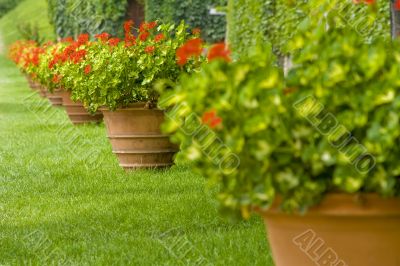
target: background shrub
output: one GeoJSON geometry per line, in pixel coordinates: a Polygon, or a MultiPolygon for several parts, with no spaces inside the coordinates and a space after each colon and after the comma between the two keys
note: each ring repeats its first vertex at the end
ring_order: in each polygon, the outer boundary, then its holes
{"type": "Polygon", "coordinates": [[[102,32],[109,32],[110,34],[117,35],[120,33],[121,25],[125,19],[127,6],[127,0],[89,0],[85,1],[73,0],[48,0],[49,8],[50,22],[54,25],[57,36],[63,38],[69,36],[76,36],[81,33],[88,33],[92,35],[102,32]]]}
{"type": "MultiPolygon", "coordinates": [[[[285,49],[285,45],[294,35],[304,19],[315,11],[313,1],[301,0],[297,1],[285,0],[229,0],[228,9],[228,37],[230,45],[236,57],[245,55],[254,50],[255,47],[262,42],[270,41],[273,45],[274,50],[276,54],[280,55],[288,53],[285,49]]],[[[388,38],[390,33],[389,4],[385,1],[378,1],[378,8],[375,22],[368,11],[369,6],[362,4],[355,5],[353,1],[343,0],[335,0],[330,3],[336,4],[336,8],[340,10],[338,19],[340,21],[339,25],[352,27],[362,34],[366,42],[368,42],[379,37],[388,38]]]]}
{"type": "Polygon", "coordinates": [[[200,28],[202,31],[202,37],[209,42],[217,42],[222,40],[225,38],[226,26],[226,18],[222,15],[210,15],[209,12],[210,7],[226,6],[226,0],[190,0],[192,1],[184,0],[145,0],[146,20],[149,21],[156,20],[160,20],[163,22],[173,22],[177,24],[182,20],[192,28],[200,28]]]}

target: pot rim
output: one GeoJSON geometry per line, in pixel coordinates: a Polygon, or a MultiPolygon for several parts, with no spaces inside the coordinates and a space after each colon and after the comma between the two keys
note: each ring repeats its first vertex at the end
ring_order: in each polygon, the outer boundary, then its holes
{"type": "Polygon", "coordinates": [[[149,108],[148,106],[148,102],[135,102],[137,103],[132,103],[125,107],[123,107],[117,108],[113,111],[108,108],[109,107],[103,106],[97,109],[103,112],[108,112],[112,113],[124,111],[139,110],[145,110],[154,111],[152,110],[162,111],[162,110],[156,107],[154,108],[149,108]]]}
{"type": "Polygon", "coordinates": [[[290,213],[283,212],[280,208],[281,201],[280,197],[276,199],[269,209],[266,210],[259,207],[254,207],[253,211],[265,217],[276,215],[285,216],[349,216],[363,216],[367,217],[376,216],[393,216],[400,217],[400,197],[390,198],[385,198],[375,193],[356,193],[352,194],[346,193],[327,193],[319,204],[310,208],[303,214],[298,212],[290,213]]]}

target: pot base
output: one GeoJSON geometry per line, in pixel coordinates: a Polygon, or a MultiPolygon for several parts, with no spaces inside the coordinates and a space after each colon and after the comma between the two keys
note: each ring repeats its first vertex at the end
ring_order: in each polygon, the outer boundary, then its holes
{"type": "Polygon", "coordinates": [[[354,195],[336,194],[326,195],[326,197],[319,206],[310,209],[305,216],[285,214],[274,208],[269,211],[261,213],[264,219],[276,266],[288,266],[329,265],[342,266],[346,265],[353,266],[374,266],[378,265],[393,266],[400,266],[400,199],[383,199],[376,195],[365,195],[360,202],[354,195]]]}

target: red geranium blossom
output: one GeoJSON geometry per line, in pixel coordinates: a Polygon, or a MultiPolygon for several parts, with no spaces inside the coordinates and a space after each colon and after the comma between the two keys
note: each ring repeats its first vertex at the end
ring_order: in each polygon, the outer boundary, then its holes
{"type": "Polygon", "coordinates": [[[209,111],[204,113],[202,117],[202,123],[207,125],[211,128],[214,128],[221,124],[223,120],[219,116],[218,118],[217,113],[215,109],[213,109],[209,111]]]}
{"type": "Polygon", "coordinates": [[[62,76],[60,75],[54,74],[53,77],[52,82],[56,84],[60,82],[62,78],[62,76]]]}
{"type": "Polygon", "coordinates": [[[78,37],[77,42],[79,45],[83,45],[87,43],[89,40],[89,34],[85,34],[87,33],[83,34],[80,34],[78,37]]]}
{"type": "Polygon", "coordinates": [[[148,53],[153,53],[155,49],[155,47],[153,46],[148,46],[145,48],[145,52],[148,53]]]}
{"type": "Polygon", "coordinates": [[[90,73],[92,68],[91,65],[87,65],[84,70],[84,73],[87,75],[90,73]]]}
{"type": "Polygon", "coordinates": [[[132,35],[126,35],[125,38],[125,47],[130,47],[136,44],[136,37],[132,35]]]}
{"type": "Polygon", "coordinates": [[[159,33],[161,34],[156,35],[154,40],[156,41],[154,42],[159,42],[163,40],[164,38],[165,40],[165,37],[163,33],[159,33]]]}
{"type": "Polygon", "coordinates": [[[103,33],[95,35],[95,39],[96,38],[103,42],[107,42],[110,36],[110,34],[105,32],[103,32],[103,33]]]}
{"type": "Polygon", "coordinates": [[[202,51],[202,46],[203,42],[200,38],[196,38],[188,41],[181,47],[177,49],[176,55],[177,57],[177,63],[181,66],[185,65],[190,57],[194,56],[197,57],[201,55],[202,51]]]}
{"type": "Polygon", "coordinates": [[[142,32],[139,36],[139,39],[144,42],[144,40],[145,42],[150,34],[149,32],[145,31],[146,32],[142,32]]]}
{"type": "Polygon", "coordinates": [[[124,25],[124,29],[125,33],[130,33],[134,24],[134,21],[133,20],[129,20],[125,22],[124,25]]]}
{"type": "Polygon", "coordinates": [[[119,44],[120,40],[119,38],[111,38],[108,42],[110,46],[117,46],[119,44]]]}
{"type": "Polygon", "coordinates": [[[221,59],[226,61],[229,62],[231,61],[230,54],[231,53],[227,46],[226,47],[225,43],[219,43],[214,45],[209,49],[208,56],[208,60],[211,61],[217,59],[221,59]]]}

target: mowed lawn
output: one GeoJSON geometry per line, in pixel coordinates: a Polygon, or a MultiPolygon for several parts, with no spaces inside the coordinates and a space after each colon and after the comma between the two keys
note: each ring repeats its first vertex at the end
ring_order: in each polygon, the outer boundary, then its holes
{"type": "Polygon", "coordinates": [[[155,170],[126,172],[119,167],[106,137],[104,125],[72,126],[62,108],[49,107],[47,101],[32,93],[24,78],[8,59],[0,57],[0,238],[0,265],[272,265],[262,220],[255,216],[248,222],[230,220],[220,216],[212,191],[206,188],[205,180],[200,176],[193,174],[188,166],[178,165],[169,170],[155,170]]]}

